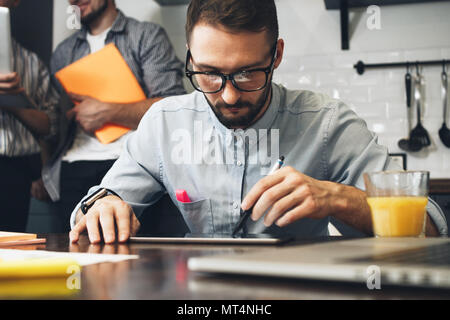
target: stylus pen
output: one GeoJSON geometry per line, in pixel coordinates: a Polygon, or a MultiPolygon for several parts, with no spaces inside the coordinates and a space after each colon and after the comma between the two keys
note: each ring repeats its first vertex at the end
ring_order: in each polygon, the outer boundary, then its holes
{"type": "MultiPolygon", "coordinates": [[[[241,210],[241,217],[239,221],[235,227],[232,233],[232,237],[236,237],[235,236],[243,227],[252,213],[252,211],[254,206],[242,212],[242,208],[241,210]]],[[[284,156],[281,156],[275,165],[273,166],[268,175],[272,174],[277,170],[281,168],[284,162],[284,156]]]]}

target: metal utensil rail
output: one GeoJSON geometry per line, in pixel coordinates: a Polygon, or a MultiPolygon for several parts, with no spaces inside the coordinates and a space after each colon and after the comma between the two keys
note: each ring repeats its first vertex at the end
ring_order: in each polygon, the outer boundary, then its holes
{"type": "Polygon", "coordinates": [[[389,68],[394,68],[403,67],[405,68],[409,66],[426,66],[441,65],[445,69],[446,65],[450,65],[450,59],[444,59],[442,60],[417,61],[396,62],[390,63],[383,63],[367,64],[362,61],[358,61],[354,66],[358,74],[361,75],[368,69],[389,68]]]}

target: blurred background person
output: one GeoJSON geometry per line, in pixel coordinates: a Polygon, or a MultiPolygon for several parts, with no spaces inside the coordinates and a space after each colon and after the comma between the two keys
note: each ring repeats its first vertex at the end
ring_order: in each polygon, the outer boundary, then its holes
{"type": "Polygon", "coordinates": [[[102,102],[93,98],[68,93],[73,102],[77,102],[77,106],[61,112],[67,117],[67,123],[61,127],[60,146],[48,166],[45,167],[43,176],[45,185],[53,201],[57,201],[58,213],[61,220],[63,231],[69,231],[69,217],[74,206],[92,185],[99,184],[103,177],[121,153],[123,142],[131,132],[108,144],[101,144],[93,134],[107,123],[115,123],[135,130],[143,116],[153,103],[164,97],[186,93],[182,81],[184,64],[178,59],[167,35],[164,29],[155,23],[143,22],[127,17],[117,8],[114,0],[70,0],[69,3],[79,7],[82,28],[59,44],[52,56],[50,65],[52,74],[80,59],[103,48],[106,44],[114,43],[126,61],[147,97],[146,100],[130,104],[118,104],[102,102]]]}
{"type": "MultiPolygon", "coordinates": [[[[7,231],[25,231],[28,217],[32,181],[40,179],[41,151],[47,149],[47,143],[58,134],[58,107],[59,97],[57,92],[52,86],[49,73],[46,66],[35,53],[23,47],[12,37],[12,60],[13,72],[6,74],[0,72],[0,95],[8,95],[25,94],[33,105],[28,108],[18,108],[0,105],[0,200],[2,204],[2,209],[0,215],[0,230],[7,231]]],[[[12,9],[19,5],[20,0],[0,0],[0,6],[12,9]]],[[[34,190],[37,197],[46,198],[37,184],[34,190]]]]}

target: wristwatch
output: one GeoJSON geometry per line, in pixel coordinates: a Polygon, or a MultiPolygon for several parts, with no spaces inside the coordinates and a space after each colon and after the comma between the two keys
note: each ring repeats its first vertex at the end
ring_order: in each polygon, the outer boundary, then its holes
{"type": "Polygon", "coordinates": [[[118,196],[116,193],[110,190],[105,188],[101,188],[82,201],[81,204],[80,208],[83,214],[87,214],[88,210],[94,205],[95,201],[96,201],[108,195],[113,194],[113,195],[118,196]]]}

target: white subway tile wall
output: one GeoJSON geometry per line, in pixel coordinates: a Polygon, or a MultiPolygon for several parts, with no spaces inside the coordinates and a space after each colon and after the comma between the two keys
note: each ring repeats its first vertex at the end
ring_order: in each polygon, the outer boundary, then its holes
{"type": "MultiPolygon", "coordinates": [[[[366,121],[369,129],[377,133],[380,143],[386,145],[391,153],[405,152],[397,147],[398,140],[406,136],[408,128],[406,117],[407,113],[405,88],[404,83],[405,69],[369,69],[362,75],[358,75],[353,67],[361,56],[350,52],[340,52],[330,55],[306,55],[290,56],[285,60],[297,67],[293,68],[285,67],[277,71],[273,81],[281,83],[290,89],[304,89],[326,93],[345,102],[361,117],[366,121]]],[[[432,146],[427,149],[417,153],[407,153],[408,169],[430,170],[432,178],[450,178],[450,149],[446,148],[439,139],[438,132],[443,122],[443,114],[440,75],[442,67],[424,67],[422,72],[426,81],[423,125],[428,131],[432,140],[432,146]]],[[[364,61],[383,62],[405,61],[394,57],[413,56],[413,50],[394,52],[390,51],[368,52],[362,54],[368,59],[364,61]]],[[[410,61],[419,59],[432,60],[449,59],[450,48],[445,49],[438,48],[425,51],[434,53],[427,55],[423,54],[424,50],[420,50],[419,57],[410,61]]],[[[416,117],[413,111],[412,123],[416,125],[416,117]]],[[[415,74],[415,69],[411,71],[415,74]]]]}
{"type": "MultiPolygon", "coordinates": [[[[377,30],[369,30],[366,25],[367,13],[362,9],[354,10],[350,17],[350,29],[353,33],[350,39],[350,51],[340,51],[340,23],[338,11],[325,10],[324,1],[296,0],[277,0],[280,25],[280,35],[286,42],[284,61],[275,74],[274,81],[279,82],[292,89],[303,89],[322,92],[344,101],[361,117],[366,121],[369,129],[377,133],[380,143],[387,146],[391,153],[405,152],[397,147],[397,142],[408,134],[406,99],[404,80],[406,68],[374,69],[367,70],[363,75],[358,75],[353,66],[360,60],[366,63],[374,63],[450,59],[450,20],[446,17],[450,16],[450,3],[431,3],[380,7],[381,28],[377,30]]],[[[445,147],[440,140],[438,132],[443,122],[443,115],[440,80],[441,66],[422,67],[422,73],[426,82],[423,124],[430,134],[433,145],[420,152],[407,154],[408,169],[429,170],[432,178],[450,178],[450,149],[445,147]]],[[[413,127],[417,123],[414,111],[412,117],[413,127]]]]}

